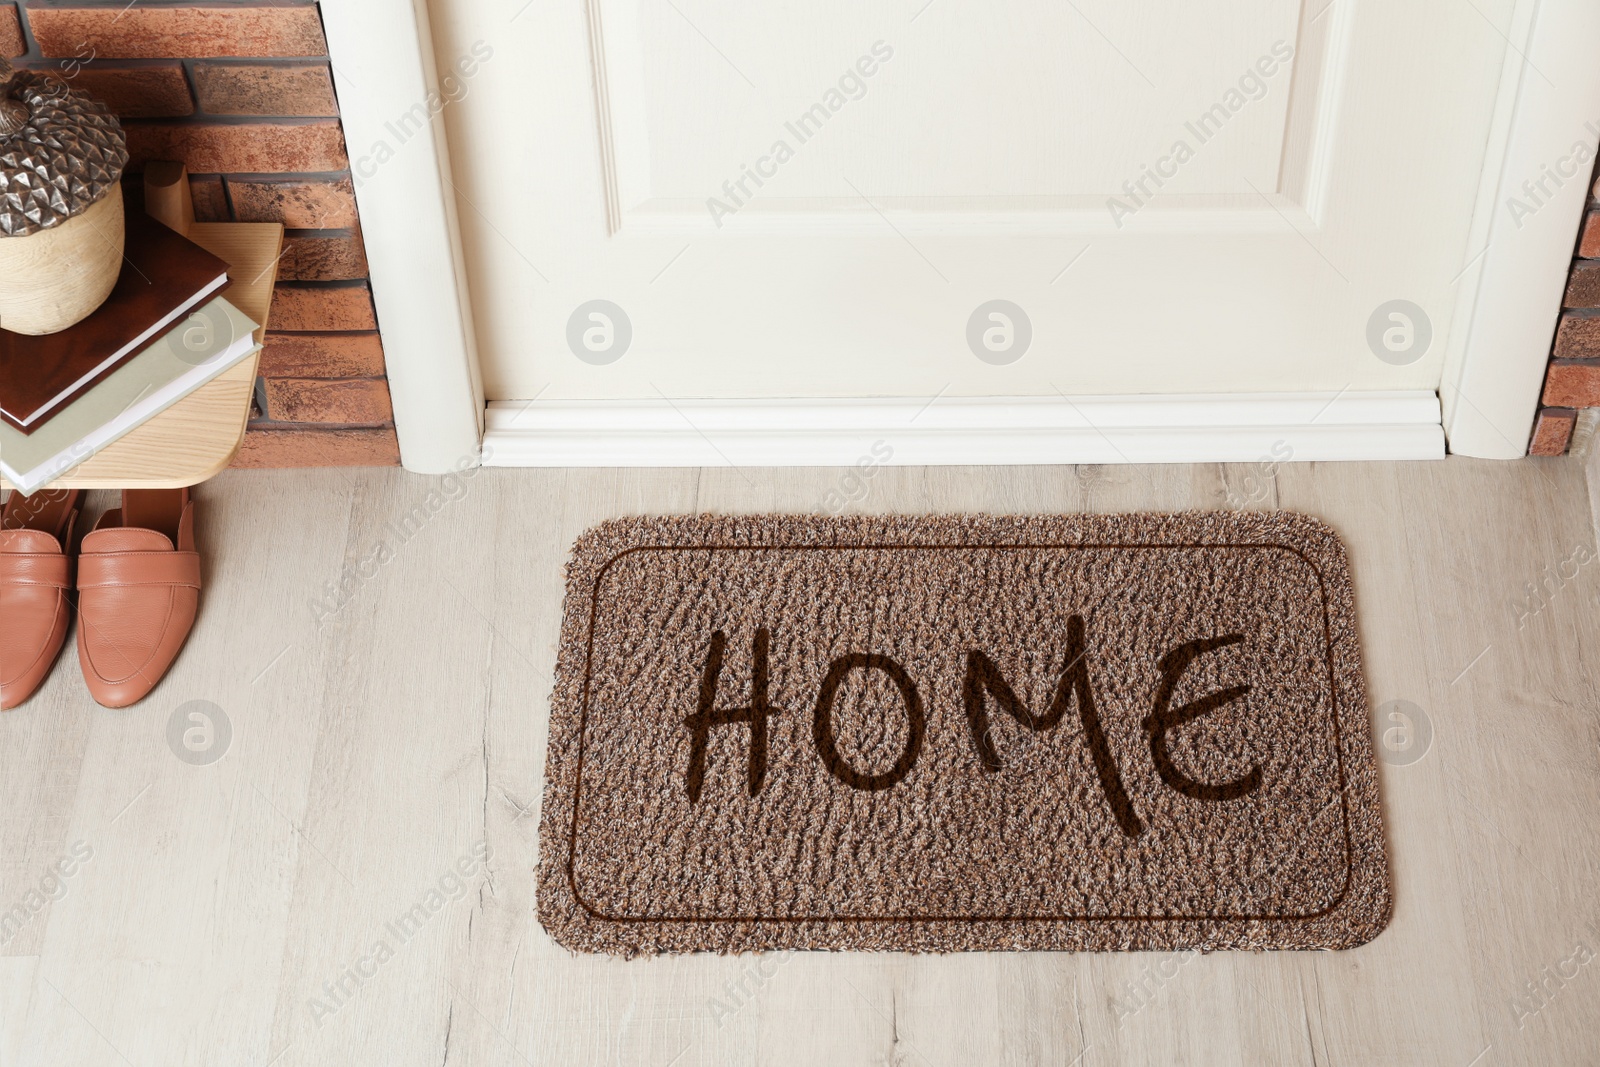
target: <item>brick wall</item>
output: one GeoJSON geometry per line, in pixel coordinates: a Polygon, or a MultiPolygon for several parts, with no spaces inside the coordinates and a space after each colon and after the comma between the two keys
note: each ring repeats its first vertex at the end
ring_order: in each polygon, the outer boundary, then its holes
{"type": "Polygon", "coordinates": [[[1600,409],[1600,200],[1600,167],[1596,171],[1577,244],[1542,395],[1542,406],[1536,418],[1529,449],[1530,455],[1559,455],[1567,452],[1581,409],[1600,409]]]}
{"type": "Polygon", "coordinates": [[[353,188],[318,8],[313,1],[177,3],[154,0],[25,0],[19,5],[0,0],[0,48],[19,67],[52,71],[106,103],[124,122],[131,157],[129,191],[136,191],[145,161],[169,158],[187,163],[198,218],[203,221],[279,221],[287,227],[251,421],[236,467],[396,465],[398,450],[353,188]]]}

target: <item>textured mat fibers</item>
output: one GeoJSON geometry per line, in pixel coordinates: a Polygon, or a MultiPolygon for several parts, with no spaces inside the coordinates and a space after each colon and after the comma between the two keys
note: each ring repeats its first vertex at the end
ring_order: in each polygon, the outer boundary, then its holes
{"type": "Polygon", "coordinates": [[[573,546],[550,725],[538,877],[539,919],[560,944],[612,954],[789,949],[909,950],[1342,949],[1374,938],[1391,910],[1385,849],[1347,556],[1334,531],[1307,515],[1244,512],[1169,515],[868,517],[752,516],[618,519],[588,531],[573,546]]]}

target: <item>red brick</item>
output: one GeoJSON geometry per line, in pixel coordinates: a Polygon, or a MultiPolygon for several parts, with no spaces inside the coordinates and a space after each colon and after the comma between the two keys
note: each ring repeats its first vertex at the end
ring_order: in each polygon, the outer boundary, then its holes
{"type": "Polygon", "coordinates": [[[1562,316],[1557,332],[1554,350],[1554,357],[1571,359],[1600,357],[1600,317],[1591,317],[1567,314],[1562,316]]]}
{"type": "Polygon", "coordinates": [[[1587,214],[1584,222],[1578,248],[1578,255],[1583,258],[1600,258],[1600,211],[1592,211],[1587,214]]]}
{"type": "Polygon", "coordinates": [[[386,381],[376,378],[338,379],[266,378],[267,417],[275,422],[318,423],[345,425],[375,425],[389,422],[393,415],[386,381]]]}
{"type": "Polygon", "coordinates": [[[126,127],[131,169],[140,170],[148,160],[176,160],[185,162],[193,173],[237,172],[260,173],[343,170],[348,164],[341,128],[335,119],[302,123],[272,123],[217,125],[202,123],[176,125],[163,123],[137,124],[126,127]]]}
{"type": "Polygon", "coordinates": [[[1574,264],[1569,279],[1564,301],[1564,306],[1571,308],[1593,308],[1600,307],[1600,263],[1580,262],[1574,264]]]}
{"type": "Polygon", "coordinates": [[[397,439],[393,427],[347,429],[253,426],[246,433],[241,449],[231,466],[245,469],[327,467],[398,466],[400,461],[397,439]]]}
{"type": "Polygon", "coordinates": [[[1600,406],[1600,362],[1571,362],[1555,361],[1548,368],[1542,403],[1549,406],[1576,408],[1600,406]]]}
{"type": "Polygon", "coordinates": [[[195,92],[202,110],[211,114],[279,116],[336,116],[338,110],[327,65],[322,63],[281,65],[202,62],[194,65],[195,92]]]}
{"type": "Polygon", "coordinates": [[[1566,453],[1577,413],[1569,409],[1545,408],[1538,413],[1529,450],[1531,456],[1554,456],[1566,453]]]}
{"type": "Polygon", "coordinates": [[[363,331],[377,329],[377,323],[369,290],[366,286],[340,287],[301,287],[281,285],[275,289],[269,312],[269,328],[279,331],[363,331]]]}
{"type": "Polygon", "coordinates": [[[283,255],[279,263],[278,278],[285,280],[334,281],[365,279],[369,272],[360,233],[330,235],[293,235],[286,237],[283,255]]]}
{"type": "Polygon", "coordinates": [[[223,222],[231,220],[220,176],[195,177],[191,175],[189,181],[196,221],[207,222],[223,222]]]}
{"type": "Polygon", "coordinates": [[[28,50],[21,31],[16,6],[8,3],[0,6],[0,56],[10,59],[22,55],[28,50]]]}
{"type": "Polygon", "coordinates": [[[320,56],[328,52],[315,4],[287,6],[150,6],[138,4],[88,7],[43,6],[38,0],[29,0],[28,21],[43,55],[50,57],[75,57],[92,48],[94,56],[108,58],[134,58],[320,56]]]}
{"type": "Polygon", "coordinates": [[[156,66],[130,67],[96,63],[79,67],[68,80],[69,84],[88,93],[91,97],[104,103],[121,118],[179,117],[191,114],[195,109],[181,63],[174,61],[156,66]]]}
{"type": "Polygon", "coordinates": [[[266,335],[260,362],[260,373],[268,377],[335,378],[378,377],[385,374],[385,366],[380,336],[376,333],[284,333],[269,331],[266,335]]]}
{"type": "Polygon", "coordinates": [[[357,223],[357,212],[351,179],[320,180],[260,181],[228,177],[227,183],[238,219],[242,221],[277,221],[290,228],[329,229],[354,227],[357,223]]]}

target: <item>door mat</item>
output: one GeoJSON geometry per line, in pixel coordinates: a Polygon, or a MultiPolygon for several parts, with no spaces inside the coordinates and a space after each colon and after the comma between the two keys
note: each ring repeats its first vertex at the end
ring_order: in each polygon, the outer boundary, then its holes
{"type": "Polygon", "coordinates": [[[1178,515],[830,518],[794,516],[638,518],[606,522],[581,536],[571,558],[552,706],[538,876],[539,920],[567,948],[616,954],[797,948],[942,952],[963,950],[1328,949],[1361,945],[1381,932],[1391,911],[1386,856],[1348,564],[1338,536],[1318,519],[1286,513],[1193,513],[1178,515]]]}

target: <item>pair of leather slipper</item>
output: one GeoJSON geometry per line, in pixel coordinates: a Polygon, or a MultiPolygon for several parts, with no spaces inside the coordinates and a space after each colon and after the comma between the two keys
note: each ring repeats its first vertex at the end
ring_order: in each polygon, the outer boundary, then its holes
{"type": "Polygon", "coordinates": [[[81,670],[92,697],[102,706],[118,708],[137,703],[156,686],[177,656],[192,627],[198,607],[200,565],[194,539],[194,505],[188,490],[124,490],[121,507],[105,513],[82,540],[74,568],[73,534],[81,508],[81,490],[45,491],[25,497],[13,492],[0,514],[0,711],[14,708],[31,696],[48,675],[64,643],[72,613],[71,592],[77,590],[77,647],[81,670]]]}

